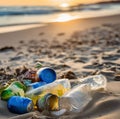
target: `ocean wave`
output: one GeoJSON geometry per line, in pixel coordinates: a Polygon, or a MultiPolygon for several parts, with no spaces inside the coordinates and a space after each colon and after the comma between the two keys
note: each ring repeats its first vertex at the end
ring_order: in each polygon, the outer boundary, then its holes
{"type": "Polygon", "coordinates": [[[32,14],[30,15],[37,14],[50,14],[55,12],[59,12],[59,9],[57,9],[53,7],[46,7],[38,6],[32,7],[34,6],[26,7],[23,6],[19,7],[0,7],[0,14],[1,16],[10,15],[28,15],[32,14]]]}
{"type": "Polygon", "coordinates": [[[119,1],[116,5],[116,2],[111,2],[105,3],[107,2],[100,2],[102,3],[90,4],[81,4],[73,6],[68,7],[70,8],[64,9],[60,7],[43,6],[27,6],[29,7],[25,6],[15,7],[16,6],[8,7],[9,6],[4,7],[6,6],[2,7],[1,5],[0,10],[0,16],[5,16],[20,15],[37,15],[50,14],[64,12],[79,11],[90,10],[88,11],[95,10],[108,9],[112,8],[113,4],[114,6],[118,6],[119,5],[120,7],[120,3],[119,1]]]}

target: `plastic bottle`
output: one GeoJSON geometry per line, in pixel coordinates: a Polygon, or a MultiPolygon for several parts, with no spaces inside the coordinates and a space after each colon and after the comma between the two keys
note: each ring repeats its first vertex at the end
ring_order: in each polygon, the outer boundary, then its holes
{"type": "Polygon", "coordinates": [[[79,85],[70,90],[69,92],[60,98],[59,107],[60,105],[60,110],[63,109],[65,109],[69,112],[78,112],[82,111],[82,110],[92,99],[92,98],[89,91],[90,91],[90,85],[88,84],[89,85],[85,84],[81,84],[83,85],[79,85]]]}
{"type": "Polygon", "coordinates": [[[71,90],[61,97],[60,96],[59,107],[59,111],[55,111],[51,112],[52,115],[59,116],[65,113],[66,112],[72,113],[76,113],[81,112],[84,108],[92,99],[92,93],[99,90],[107,88],[106,87],[106,82],[107,82],[106,78],[102,75],[94,75],[96,76],[92,76],[79,80],[78,79],[79,84],[71,89],[71,90]],[[81,84],[80,82],[81,80],[81,84]]]}
{"type": "Polygon", "coordinates": [[[27,91],[35,89],[39,87],[47,84],[46,82],[37,82],[29,84],[27,86],[27,91]]]}
{"type": "Polygon", "coordinates": [[[87,78],[80,79],[78,80],[80,84],[90,84],[91,89],[92,91],[96,90],[94,91],[104,89],[106,88],[107,81],[106,77],[100,74],[101,75],[96,75],[85,77],[87,78]]]}
{"type": "Polygon", "coordinates": [[[7,106],[10,112],[14,113],[21,114],[27,113],[33,110],[33,103],[31,99],[23,97],[17,96],[13,96],[8,100],[7,105],[7,106]]]}
{"type": "Polygon", "coordinates": [[[10,80],[5,83],[1,83],[0,86],[0,94],[1,96],[1,92],[8,87],[11,83],[15,81],[17,79],[12,79],[10,80]]]}
{"type": "Polygon", "coordinates": [[[1,92],[1,99],[3,100],[7,100],[11,97],[16,95],[19,96],[24,96],[24,92],[26,91],[26,87],[20,82],[19,81],[15,81],[12,83],[5,89],[1,92]]]}
{"type": "Polygon", "coordinates": [[[61,96],[65,94],[65,92],[67,92],[71,87],[70,83],[68,79],[58,79],[60,80],[56,80],[55,82],[48,84],[45,85],[32,90],[26,92],[25,96],[31,98],[33,101],[35,105],[36,103],[36,102],[41,96],[42,94],[42,96],[48,93],[50,93],[54,94],[58,96],[61,96]]]}
{"type": "Polygon", "coordinates": [[[37,109],[41,112],[45,110],[46,111],[53,111],[54,110],[55,111],[59,109],[58,100],[59,102],[59,97],[53,94],[49,93],[47,94],[42,96],[38,99],[37,104],[37,109]]]}
{"type": "Polygon", "coordinates": [[[5,84],[0,84],[0,95],[2,91],[10,85],[7,83],[3,83],[5,84]]]}

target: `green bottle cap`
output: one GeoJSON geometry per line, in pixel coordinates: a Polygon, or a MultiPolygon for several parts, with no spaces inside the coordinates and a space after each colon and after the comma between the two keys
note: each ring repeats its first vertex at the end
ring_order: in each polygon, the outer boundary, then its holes
{"type": "Polygon", "coordinates": [[[1,93],[1,99],[3,100],[7,100],[11,97],[15,95],[14,94],[10,89],[5,89],[7,90],[3,90],[1,93]]]}

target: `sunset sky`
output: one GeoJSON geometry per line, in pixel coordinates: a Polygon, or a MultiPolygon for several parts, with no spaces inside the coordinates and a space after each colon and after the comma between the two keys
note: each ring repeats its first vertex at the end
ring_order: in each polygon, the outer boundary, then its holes
{"type": "MultiPolygon", "coordinates": [[[[0,6],[6,5],[4,6],[13,5],[18,5],[16,6],[21,5],[44,5],[57,6],[58,5],[59,6],[64,3],[66,3],[70,5],[74,5],[80,3],[89,3],[93,2],[102,1],[100,0],[0,0],[0,6]]],[[[103,0],[104,1],[106,0],[103,0]]]]}

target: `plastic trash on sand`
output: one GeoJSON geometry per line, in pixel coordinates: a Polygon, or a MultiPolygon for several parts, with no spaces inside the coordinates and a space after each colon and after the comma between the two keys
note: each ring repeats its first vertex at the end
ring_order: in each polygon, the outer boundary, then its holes
{"type": "Polygon", "coordinates": [[[92,76],[79,80],[79,84],[78,85],[74,87],[70,90],[64,95],[60,98],[59,104],[60,108],[59,106],[59,110],[58,112],[56,111],[50,113],[55,116],[57,115],[58,116],[62,115],[67,112],[70,113],[77,113],[82,111],[92,99],[92,92],[98,91],[102,89],[105,89],[106,87],[107,80],[106,79],[103,75],[94,75],[96,76],[92,76]],[[64,110],[66,111],[62,111],[64,113],[61,113],[60,109],[61,110],[65,109],[64,110]]]}
{"type": "Polygon", "coordinates": [[[90,84],[91,88],[92,91],[96,90],[94,91],[98,90],[102,90],[101,89],[105,90],[106,88],[107,81],[106,77],[100,74],[100,75],[89,76],[85,78],[81,79],[79,79],[81,85],[82,84],[90,84]]]}
{"type": "Polygon", "coordinates": [[[69,89],[70,91],[71,86],[69,80],[67,79],[61,79],[57,80],[52,83],[47,84],[43,86],[37,88],[26,92],[25,96],[31,98],[33,101],[35,105],[36,103],[36,101],[42,96],[40,95],[44,95],[48,93],[51,93],[55,95],[60,96],[64,95],[69,89]]]}
{"type": "Polygon", "coordinates": [[[30,112],[33,110],[33,103],[31,99],[23,97],[17,96],[12,96],[8,101],[7,106],[10,112],[17,113],[18,114],[22,114],[30,112]]]}
{"type": "Polygon", "coordinates": [[[88,84],[81,84],[83,85],[79,85],[70,90],[70,91],[60,98],[60,103],[59,101],[60,105],[59,103],[60,107],[60,109],[67,109],[68,112],[73,112],[78,113],[76,112],[81,112],[86,105],[92,100],[92,95],[91,97],[89,90],[90,92],[90,85],[88,84]]]}
{"type": "Polygon", "coordinates": [[[26,87],[20,82],[19,81],[15,81],[12,83],[5,89],[1,92],[1,99],[3,100],[7,100],[11,97],[16,95],[17,97],[17,95],[20,96],[24,96],[24,92],[26,91],[26,87]]]}

